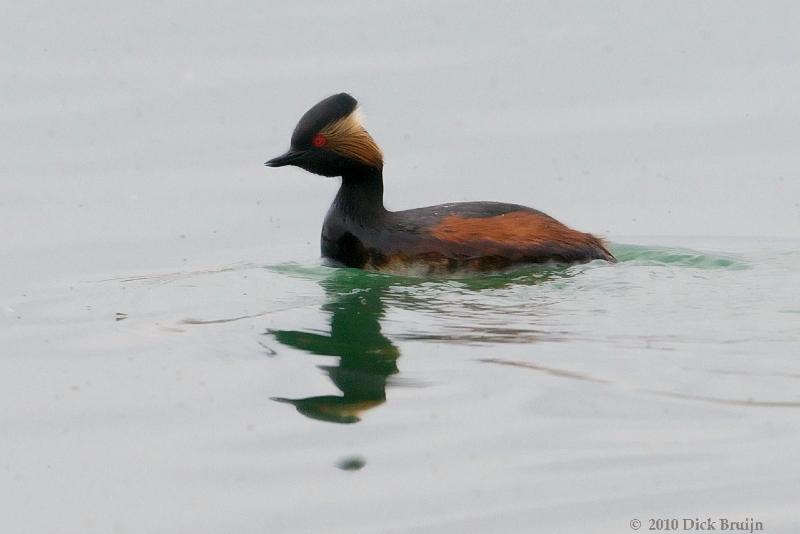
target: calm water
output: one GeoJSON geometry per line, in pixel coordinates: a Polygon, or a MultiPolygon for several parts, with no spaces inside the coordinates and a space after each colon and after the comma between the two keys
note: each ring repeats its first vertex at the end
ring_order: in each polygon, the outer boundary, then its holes
{"type": "Polygon", "coordinates": [[[620,264],[595,263],[563,268],[533,268],[500,275],[463,279],[412,279],[307,264],[234,264],[216,268],[89,280],[20,297],[6,307],[3,343],[15,349],[3,357],[3,403],[14,408],[5,417],[3,500],[31,532],[337,532],[626,532],[633,518],[710,516],[762,520],[770,532],[789,532],[796,528],[800,437],[800,253],[794,241],[694,240],[696,247],[614,244],[620,264]]]}
{"type": "Polygon", "coordinates": [[[625,534],[634,519],[666,518],[754,518],[771,534],[800,532],[800,175],[800,5],[795,2],[572,2],[333,2],[119,3],[6,2],[0,22],[0,146],[0,534],[505,533],[625,534]],[[533,206],[578,229],[609,237],[621,262],[524,271],[471,279],[409,279],[326,268],[317,261],[320,225],[339,183],[292,169],[265,169],[261,163],[286,149],[298,116],[320,99],[345,90],[360,100],[368,129],[385,153],[386,208],[401,209],[458,201],[493,200],[533,206]],[[696,237],[761,235],[773,238],[696,237]]]}

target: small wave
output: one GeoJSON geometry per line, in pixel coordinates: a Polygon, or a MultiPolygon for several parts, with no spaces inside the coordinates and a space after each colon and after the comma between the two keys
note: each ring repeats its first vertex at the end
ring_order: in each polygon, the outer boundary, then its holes
{"type": "MultiPolygon", "coordinates": [[[[456,273],[447,276],[439,275],[415,275],[409,272],[395,273],[368,271],[354,268],[336,267],[321,265],[304,265],[297,263],[284,263],[275,265],[269,265],[262,267],[271,272],[298,279],[320,282],[324,285],[334,285],[341,289],[364,289],[374,287],[404,286],[409,287],[432,284],[473,290],[490,289],[500,289],[513,285],[533,285],[555,279],[572,277],[576,274],[567,266],[522,265],[508,270],[483,273],[470,272],[456,273]]],[[[609,264],[600,261],[592,263],[609,264]]]]}
{"type": "Polygon", "coordinates": [[[648,246],[625,244],[611,244],[611,250],[620,263],[635,263],[641,265],[658,265],[688,267],[706,269],[744,270],[751,267],[747,261],[733,254],[725,253],[712,253],[683,248],[656,246],[648,246]]]}
{"type": "MultiPolygon", "coordinates": [[[[392,273],[368,271],[350,268],[333,267],[322,264],[302,264],[293,262],[264,266],[268,270],[275,273],[312,281],[326,280],[333,276],[340,282],[350,283],[353,287],[391,284],[396,285],[414,285],[427,281],[452,283],[472,289],[500,288],[513,284],[532,285],[557,279],[570,278],[585,270],[614,266],[604,261],[599,260],[575,266],[549,264],[535,265],[521,265],[501,271],[478,273],[471,271],[457,272],[446,275],[424,275],[414,271],[392,273]]],[[[751,268],[751,264],[741,257],[728,253],[713,253],[677,247],[651,246],[611,243],[610,248],[620,263],[616,266],[634,265],[682,267],[705,269],[742,270],[751,268]]]]}
{"type": "Polygon", "coordinates": [[[306,265],[295,262],[286,262],[273,265],[264,265],[262,269],[275,273],[306,280],[323,280],[330,276],[336,269],[319,263],[306,265]]]}

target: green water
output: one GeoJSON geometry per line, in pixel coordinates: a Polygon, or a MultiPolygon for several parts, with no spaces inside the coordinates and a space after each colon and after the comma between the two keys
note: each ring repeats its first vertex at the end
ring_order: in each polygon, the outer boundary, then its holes
{"type": "MultiPolygon", "coordinates": [[[[685,276],[687,283],[708,280],[764,266],[743,254],[711,253],[684,248],[615,244],[612,250],[621,263],[613,266],[601,261],[586,265],[550,267],[524,267],[511,272],[452,279],[420,279],[365,272],[352,269],[337,269],[289,264],[267,267],[273,273],[319,284],[326,297],[318,311],[330,321],[328,329],[270,329],[263,335],[279,347],[330,358],[320,368],[341,393],[337,395],[314,395],[291,399],[273,398],[295,406],[298,412],[313,419],[339,423],[357,423],[362,414],[387,402],[387,389],[398,374],[402,341],[442,342],[450,345],[475,344],[490,347],[509,343],[526,345],[541,342],[562,342],[594,336],[596,343],[612,343],[624,331],[618,342],[681,343],[680,334],[651,331],[632,331],[630,322],[640,321],[638,314],[656,314],[659,305],[642,299],[641,292],[652,293],[665,284],[658,279],[672,280],[669,286],[680,287],[675,281],[685,276]],[[613,309],[631,315],[626,326],[609,331],[580,325],[580,321],[607,314],[613,309]],[[386,317],[389,310],[401,310],[410,315],[402,325],[386,317]],[[634,282],[645,275],[656,287],[634,287],[634,282]],[[386,328],[403,331],[387,335],[386,328]],[[561,314],[560,324],[553,318],[561,314]],[[614,303],[601,301],[614,298],[614,303]]],[[[667,389],[641,390],[694,400],[757,404],[800,405],[800,397],[777,401],[707,396],[702,391],[689,395],[667,389]]],[[[512,365],[565,377],[608,383],[607,379],[535,364],[492,358],[481,361],[512,365]]],[[[685,310],[687,315],[698,312],[698,303],[685,310]]],[[[714,343],[711,337],[701,342],[714,343]]]]}
{"type": "MultiPolygon", "coordinates": [[[[72,509],[84,509],[64,485],[88,472],[105,483],[90,494],[97,503],[122,498],[171,503],[171,510],[192,509],[194,503],[223,506],[226,516],[199,530],[212,533],[242,516],[248,532],[530,532],[533,524],[546,531],[626,532],[633,518],[748,515],[786,532],[795,519],[800,440],[800,307],[800,250],[790,241],[705,239],[681,248],[662,238],[660,245],[615,244],[617,264],[529,267],[501,274],[455,278],[410,278],[321,266],[319,261],[271,264],[249,261],[173,272],[112,275],[25,295],[9,303],[4,341],[12,349],[1,386],[18,404],[6,427],[15,434],[7,468],[22,493],[41,490],[25,481],[49,478],[72,509]]],[[[190,517],[161,519],[156,515],[139,520],[157,532],[160,521],[196,528],[190,517]]]]}

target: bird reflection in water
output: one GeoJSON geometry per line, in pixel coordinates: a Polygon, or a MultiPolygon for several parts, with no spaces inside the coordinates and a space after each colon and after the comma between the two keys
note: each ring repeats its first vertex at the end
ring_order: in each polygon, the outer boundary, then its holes
{"type": "Polygon", "coordinates": [[[277,401],[294,405],[298,412],[313,419],[338,423],[354,423],[360,421],[361,413],[384,403],[386,399],[386,387],[390,376],[398,373],[397,358],[401,355],[398,349],[381,331],[380,322],[384,315],[382,296],[388,285],[381,277],[375,277],[368,287],[353,284],[352,278],[345,270],[339,276],[335,275],[320,282],[327,294],[328,300],[322,307],[323,311],[330,313],[330,334],[322,334],[293,330],[271,330],[267,332],[282,344],[313,354],[340,358],[337,365],[319,366],[343,394],[306,397],[296,399],[272,398],[277,401]]]}
{"type": "Polygon", "coordinates": [[[391,376],[398,373],[397,362],[400,352],[397,346],[381,332],[381,324],[388,306],[429,316],[431,320],[418,325],[412,330],[396,334],[395,339],[454,344],[471,344],[532,343],[542,339],[559,340],[563,333],[542,331],[537,326],[536,318],[547,309],[548,297],[527,294],[523,299],[515,299],[510,306],[498,291],[518,292],[523,286],[535,286],[548,281],[568,278],[574,274],[562,268],[533,267],[524,271],[452,281],[401,278],[349,269],[339,269],[319,282],[327,294],[327,302],[320,308],[330,315],[330,334],[323,334],[300,330],[268,330],[268,334],[284,345],[317,355],[339,357],[338,365],[320,366],[343,394],[309,397],[296,399],[278,398],[272,399],[294,405],[299,412],[311,418],[338,423],[354,423],[359,421],[362,413],[386,402],[386,388],[391,376]],[[476,299],[484,290],[489,292],[485,299],[476,299]],[[510,316],[515,316],[520,320],[510,321],[510,316]]]}

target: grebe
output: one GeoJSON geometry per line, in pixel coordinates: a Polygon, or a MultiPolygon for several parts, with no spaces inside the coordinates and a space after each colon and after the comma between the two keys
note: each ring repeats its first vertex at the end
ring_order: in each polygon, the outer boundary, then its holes
{"type": "Polygon", "coordinates": [[[383,158],[381,150],[359,121],[356,99],[344,92],[322,100],[304,114],[293,132],[290,148],[286,153],[266,162],[271,167],[293,165],[323,176],[342,178],[341,186],[327,214],[322,228],[321,245],[322,255],[337,265],[378,271],[405,272],[411,270],[425,274],[444,274],[456,271],[495,271],[519,265],[548,263],[571,264],[599,259],[612,262],[616,261],[601,239],[572,229],[540,211],[520,205],[494,202],[461,202],[393,212],[385,209],[383,202],[383,158]]]}

